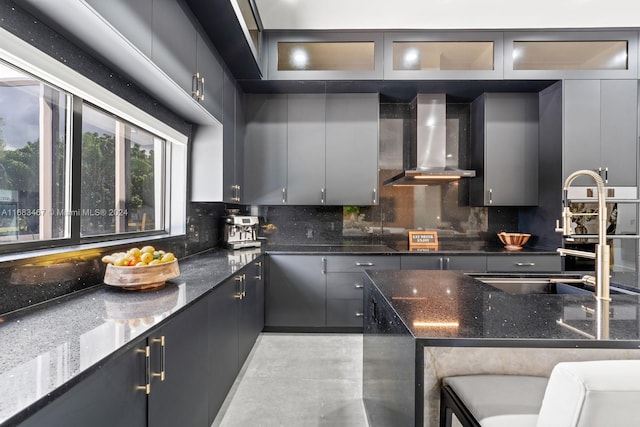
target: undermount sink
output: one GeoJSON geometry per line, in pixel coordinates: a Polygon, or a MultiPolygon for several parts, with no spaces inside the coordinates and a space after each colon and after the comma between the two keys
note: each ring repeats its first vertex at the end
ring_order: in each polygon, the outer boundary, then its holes
{"type": "MultiPolygon", "coordinates": [[[[497,275],[473,273],[467,273],[467,275],[490,286],[508,293],[516,295],[541,294],[552,294],[563,295],[567,294],[582,295],[593,295],[593,288],[585,285],[581,279],[581,275],[570,274],[542,275],[497,275]]],[[[610,287],[610,293],[614,294],[627,293],[620,291],[614,287],[610,287]]]]}

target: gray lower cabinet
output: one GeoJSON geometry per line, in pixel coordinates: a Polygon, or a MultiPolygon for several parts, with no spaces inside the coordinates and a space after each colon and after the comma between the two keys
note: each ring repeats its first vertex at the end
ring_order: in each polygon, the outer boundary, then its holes
{"type": "Polygon", "coordinates": [[[266,326],[273,329],[284,328],[310,329],[325,328],[362,328],[362,287],[365,269],[400,269],[400,256],[378,255],[285,255],[269,254],[268,259],[268,278],[266,284],[266,326]]]}
{"type": "Polygon", "coordinates": [[[472,169],[476,170],[477,176],[470,179],[470,204],[477,206],[529,206],[538,204],[538,93],[485,93],[471,103],[472,169]]]}
{"type": "Polygon", "coordinates": [[[207,337],[206,333],[207,305],[203,303],[196,303],[154,332],[133,343],[120,355],[110,360],[100,368],[22,423],[20,427],[34,427],[38,426],[61,427],[90,425],[100,427],[124,426],[129,427],[190,425],[204,427],[210,425],[207,418],[207,398],[208,384],[203,374],[206,370],[207,337]],[[146,379],[150,380],[147,394],[145,390],[146,379]],[[146,350],[147,346],[149,356],[147,373],[146,350]]]}
{"type": "MultiPolygon", "coordinates": [[[[638,80],[564,80],[563,85],[563,179],[576,170],[586,169],[599,171],[609,186],[636,186],[637,155],[638,91],[638,80]]],[[[578,178],[573,184],[593,186],[594,182],[587,178],[578,178]]]]}
{"type": "Polygon", "coordinates": [[[484,272],[487,268],[487,259],[486,255],[401,255],[401,269],[406,270],[414,269],[421,270],[455,270],[473,272],[484,272]]]}
{"type": "Polygon", "coordinates": [[[563,269],[560,255],[537,255],[515,254],[503,255],[487,255],[487,271],[490,272],[546,272],[559,273],[563,269]]]}
{"type": "Polygon", "coordinates": [[[265,292],[266,302],[265,325],[269,327],[325,327],[325,319],[326,285],[323,257],[318,255],[268,255],[268,277],[265,292]]]}
{"type": "Polygon", "coordinates": [[[252,94],[246,98],[245,109],[244,180],[245,184],[244,195],[247,203],[264,205],[281,205],[286,202],[287,172],[287,95],[261,94],[252,94]]]}
{"type": "Polygon", "coordinates": [[[217,286],[207,297],[209,310],[207,323],[208,337],[208,364],[207,368],[208,390],[208,426],[213,422],[236,377],[264,326],[264,293],[262,273],[263,269],[263,258],[260,258],[238,272],[231,278],[222,284],[217,286]]]}

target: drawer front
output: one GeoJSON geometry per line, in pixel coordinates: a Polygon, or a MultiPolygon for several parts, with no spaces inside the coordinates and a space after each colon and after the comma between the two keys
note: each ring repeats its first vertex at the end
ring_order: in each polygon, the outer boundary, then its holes
{"type": "Polygon", "coordinates": [[[444,261],[441,256],[431,255],[401,255],[401,270],[439,270],[444,268],[444,261]]]}
{"type": "Polygon", "coordinates": [[[401,266],[403,270],[415,269],[420,270],[456,270],[474,272],[483,272],[487,270],[486,255],[403,255],[401,258],[401,266]]]}
{"type": "Polygon", "coordinates": [[[332,327],[363,327],[363,298],[359,299],[328,299],[327,302],[327,319],[326,317],[327,326],[332,327]]]}
{"type": "Polygon", "coordinates": [[[447,270],[454,270],[470,272],[485,272],[487,269],[487,259],[485,255],[455,255],[457,256],[445,257],[445,265],[447,270]]]}
{"type": "Polygon", "coordinates": [[[487,270],[490,272],[561,272],[561,257],[558,255],[529,255],[521,254],[519,255],[496,255],[487,257],[487,270]]]}
{"type": "Polygon", "coordinates": [[[370,256],[364,255],[350,256],[331,256],[327,257],[327,272],[361,272],[366,269],[385,270],[391,270],[400,269],[400,256],[394,256],[374,255],[370,256]]]}
{"type": "Polygon", "coordinates": [[[363,273],[327,273],[327,299],[363,299],[364,274],[363,273]]]}

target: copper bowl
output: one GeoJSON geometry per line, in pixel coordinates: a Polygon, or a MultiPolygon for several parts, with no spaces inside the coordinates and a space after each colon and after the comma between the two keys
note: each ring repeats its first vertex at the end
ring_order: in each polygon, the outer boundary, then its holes
{"type": "Polygon", "coordinates": [[[512,233],[502,232],[497,234],[498,237],[503,244],[507,250],[521,250],[524,244],[528,241],[532,234],[520,233],[512,233]]]}

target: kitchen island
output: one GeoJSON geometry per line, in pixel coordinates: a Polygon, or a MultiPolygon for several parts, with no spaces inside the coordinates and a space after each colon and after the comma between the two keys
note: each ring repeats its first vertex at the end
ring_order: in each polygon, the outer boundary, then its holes
{"type": "Polygon", "coordinates": [[[445,376],[478,373],[547,375],[558,361],[640,358],[640,295],[613,294],[608,313],[608,337],[603,339],[599,331],[604,316],[597,316],[596,300],[590,295],[570,295],[535,293],[522,294],[504,291],[479,281],[461,272],[418,270],[392,271],[367,271],[364,283],[363,399],[371,426],[436,426],[438,420],[440,379],[445,376]]]}

